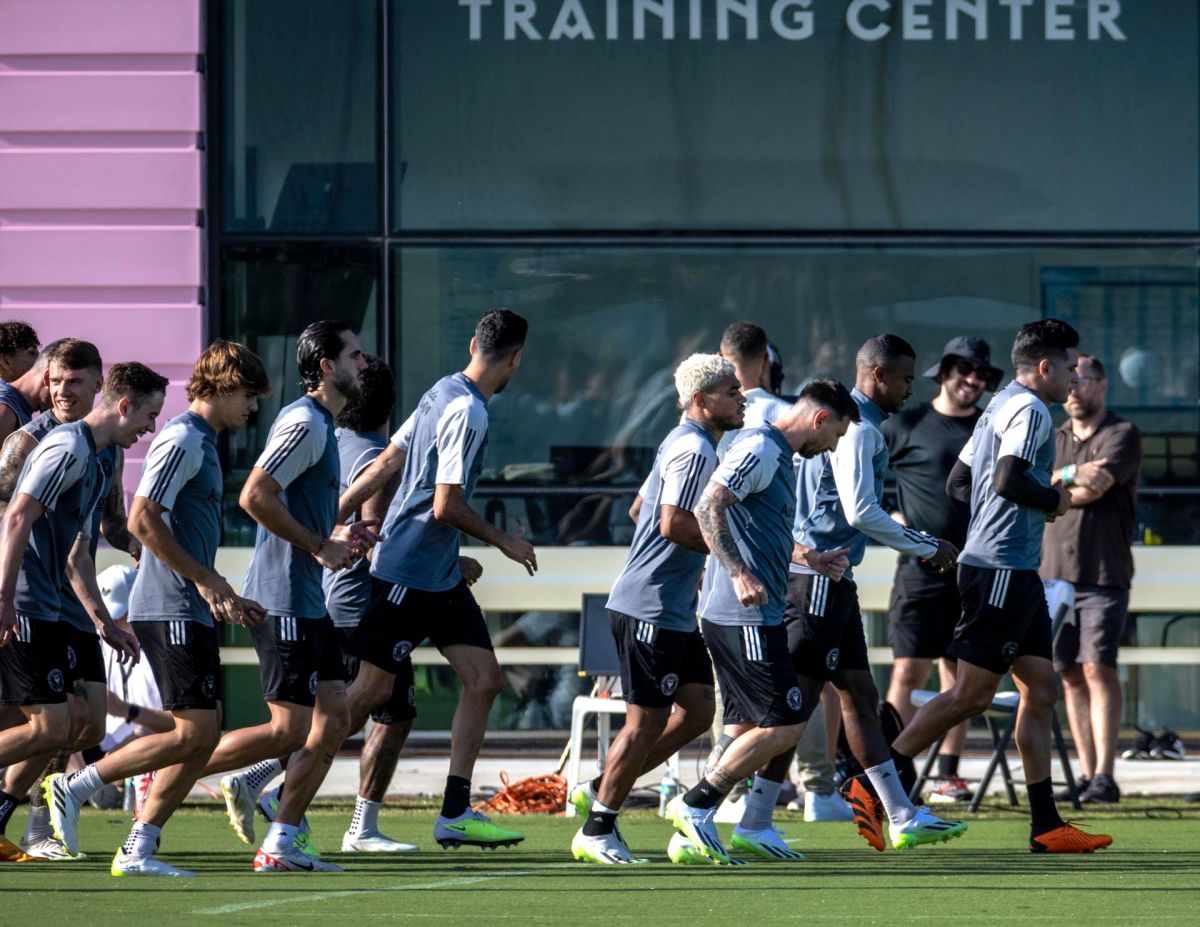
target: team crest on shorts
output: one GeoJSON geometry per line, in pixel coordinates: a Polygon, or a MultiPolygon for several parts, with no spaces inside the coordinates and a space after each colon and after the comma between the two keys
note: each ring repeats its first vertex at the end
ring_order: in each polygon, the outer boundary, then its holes
{"type": "Polygon", "coordinates": [[[407,640],[402,640],[395,644],[392,650],[392,657],[395,662],[400,662],[404,659],[411,653],[413,646],[411,642],[407,640]]]}
{"type": "Polygon", "coordinates": [[[840,658],[840,648],[833,648],[826,654],[825,663],[828,670],[833,671],[837,669],[840,658]]]}
{"type": "Polygon", "coordinates": [[[408,686],[408,704],[411,706],[415,706],[415,686],[408,686]]]}
{"type": "Polygon", "coordinates": [[[800,711],[802,707],[802,690],[798,687],[793,687],[786,693],[786,700],[788,707],[794,711],[800,711]]]}
{"type": "Polygon", "coordinates": [[[660,688],[663,694],[667,696],[672,696],[677,690],[679,683],[679,678],[677,674],[669,673],[662,678],[660,688]]]}
{"type": "Polygon", "coordinates": [[[318,679],[318,674],[315,670],[310,677],[309,684],[310,694],[315,695],[317,691],[318,679]]]}
{"type": "Polygon", "coordinates": [[[1002,656],[1006,661],[1010,661],[1014,659],[1017,653],[1018,645],[1015,641],[1005,643],[1002,649],[1002,656]]]}
{"type": "Polygon", "coordinates": [[[205,698],[210,698],[214,697],[216,690],[216,681],[214,675],[208,675],[202,680],[201,689],[202,693],[205,698]]]}
{"type": "Polygon", "coordinates": [[[64,675],[60,669],[56,668],[50,670],[47,676],[47,683],[52,692],[59,693],[64,692],[65,686],[64,675]]]}
{"type": "Polygon", "coordinates": [[[77,663],[77,659],[76,654],[72,646],[68,645],[67,648],[68,666],[70,670],[75,670],[77,663]]]}

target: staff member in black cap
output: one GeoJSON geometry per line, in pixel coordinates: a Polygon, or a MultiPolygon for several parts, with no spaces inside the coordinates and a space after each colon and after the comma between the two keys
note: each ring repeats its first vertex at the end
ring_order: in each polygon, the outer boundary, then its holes
{"type": "MultiPolygon", "coordinates": [[[[947,343],[940,361],[924,373],[940,386],[935,399],[889,417],[883,427],[898,488],[899,518],[961,547],[965,543],[970,513],[968,504],[950,499],[945,490],[947,476],[982,412],[977,404],[985,391],[995,391],[1003,371],[991,365],[989,345],[980,339],[960,335],[947,343]]],[[[910,692],[925,685],[935,659],[940,659],[940,683],[943,690],[953,686],[956,662],[944,656],[962,612],[954,570],[944,573],[912,556],[899,557],[889,610],[889,637],[895,660],[887,698],[907,724],[914,713],[910,692]]],[[[929,800],[968,800],[972,793],[958,773],[958,762],[967,727],[964,723],[949,732],[938,759],[938,784],[929,800]]]]}

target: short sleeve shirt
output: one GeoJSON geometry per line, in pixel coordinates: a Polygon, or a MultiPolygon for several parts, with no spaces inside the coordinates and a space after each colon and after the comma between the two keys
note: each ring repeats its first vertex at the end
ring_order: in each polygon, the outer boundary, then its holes
{"type": "MultiPolygon", "coordinates": [[[[218,457],[215,431],[200,415],[187,411],[171,419],[154,440],[146,457],[136,495],[158,504],[164,509],[164,522],[185,552],[205,568],[212,570],[221,537],[221,508],[223,492],[223,477],[218,457]]],[[[211,611],[192,582],[174,571],[146,548],[131,594],[130,619],[136,621],[188,620],[206,626],[213,626],[211,611]]]]}
{"type": "Polygon", "coordinates": [[[30,423],[34,413],[28,402],[20,391],[4,380],[0,380],[0,406],[5,406],[12,410],[16,419],[18,429],[30,423]]]}
{"type": "MultiPolygon", "coordinates": [[[[368,559],[359,560],[349,568],[335,572],[324,570],[322,578],[328,612],[335,626],[349,628],[357,626],[371,599],[371,579],[368,559]]],[[[387,439],[377,432],[363,432],[338,427],[335,432],[339,452],[341,471],[339,495],[344,493],[363,470],[367,468],[387,447],[387,439]]]]}
{"type": "MultiPolygon", "coordinates": [[[[88,531],[90,536],[89,545],[89,553],[94,563],[99,544],[101,524],[121,453],[116,445],[110,445],[96,454],[96,465],[98,469],[98,487],[96,491],[97,503],[93,506],[88,531]]],[[[69,581],[64,581],[62,589],[61,604],[62,619],[80,631],[93,634],[97,633],[95,624],[75,592],[69,581]]]]}

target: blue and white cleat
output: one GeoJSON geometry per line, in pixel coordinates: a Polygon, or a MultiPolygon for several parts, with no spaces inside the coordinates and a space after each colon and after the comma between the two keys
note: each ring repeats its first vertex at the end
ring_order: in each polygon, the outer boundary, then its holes
{"type": "Polygon", "coordinates": [[[699,849],[702,854],[717,863],[727,865],[732,864],[732,859],[720,839],[714,820],[716,808],[703,809],[690,806],[685,803],[683,794],[673,798],[666,808],[666,816],[681,834],[699,849]]]}
{"type": "Polygon", "coordinates": [[[901,850],[923,845],[949,841],[962,835],[968,829],[965,822],[943,820],[935,815],[926,808],[922,806],[917,808],[915,816],[903,825],[888,824],[892,847],[901,850]]]}

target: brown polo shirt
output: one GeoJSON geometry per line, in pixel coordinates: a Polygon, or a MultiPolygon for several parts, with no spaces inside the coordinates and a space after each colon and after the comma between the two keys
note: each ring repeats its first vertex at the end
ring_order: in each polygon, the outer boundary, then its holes
{"type": "Polygon", "coordinates": [[[1142,456],[1141,437],[1137,427],[1109,411],[1095,432],[1083,442],[1074,437],[1069,419],[1055,433],[1056,453],[1054,469],[1107,458],[1105,468],[1115,479],[1115,485],[1099,499],[1088,505],[1071,509],[1045,528],[1040,575],[1045,579],[1060,579],[1079,584],[1129,589],[1133,575],[1132,541],[1134,530],[1137,486],[1142,456]]]}

